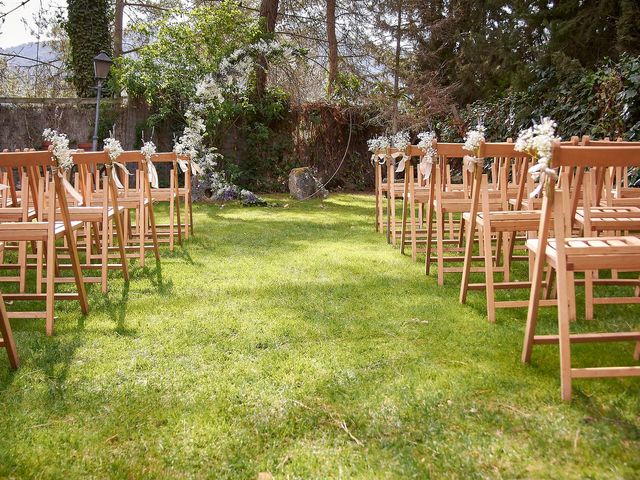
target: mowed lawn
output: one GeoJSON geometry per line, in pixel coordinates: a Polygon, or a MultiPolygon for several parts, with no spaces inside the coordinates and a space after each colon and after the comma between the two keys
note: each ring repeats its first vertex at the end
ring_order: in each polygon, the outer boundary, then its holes
{"type": "MultiPolygon", "coordinates": [[[[253,479],[265,471],[277,478],[640,478],[640,383],[639,379],[576,380],[572,404],[560,402],[557,347],[536,347],[531,366],[519,363],[526,311],[500,311],[495,326],[485,321],[483,294],[472,292],[468,306],[458,304],[459,275],[447,275],[445,288],[423,274],[423,264],[402,256],[373,231],[373,196],[334,195],[325,201],[294,202],[282,196],[268,196],[272,208],[247,208],[237,205],[196,205],[195,236],[172,254],[164,248],[159,270],[149,254],[145,270],[134,264],[128,286],[113,272],[107,297],[94,284],[90,288],[91,314],[82,317],[76,303],[58,304],[55,337],[45,337],[43,321],[12,321],[23,367],[10,373],[4,351],[0,351],[0,478],[206,478],[253,479]]],[[[633,344],[576,346],[575,365],[632,364],[633,344]]],[[[598,307],[591,328],[639,328],[640,307],[598,307]]],[[[547,309],[541,322],[542,331],[554,332],[555,311],[547,309]]],[[[574,328],[587,328],[582,317],[574,328]]]]}

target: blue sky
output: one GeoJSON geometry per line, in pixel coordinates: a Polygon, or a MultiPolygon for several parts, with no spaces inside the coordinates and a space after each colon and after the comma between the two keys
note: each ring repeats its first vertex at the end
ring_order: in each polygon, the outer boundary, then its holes
{"type": "MultiPolygon", "coordinates": [[[[4,18],[4,23],[0,24],[0,48],[6,48],[37,40],[30,33],[23,23],[22,19],[26,19],[29,23],[33,24],[32,19],[34,14],[38,12],[41,6],[45,9],[51,9],[60,6],[66,6],[66,0],[29,0],[29,2],[4,18]]],[[[4,13],[9,11],[21,4],[24,0],[0,0],[0,13],[4,13]]]]}

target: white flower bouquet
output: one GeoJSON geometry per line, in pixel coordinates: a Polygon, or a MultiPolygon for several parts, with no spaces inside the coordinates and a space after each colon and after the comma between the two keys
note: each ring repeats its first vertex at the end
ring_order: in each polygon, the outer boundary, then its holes
{"type": "Polygon", "coordinates": [[[533,179],[540,182],[538,186],[530,196],[537,196],[541,191],[547,178],[555,179],[557,175],[551,164],[551,157],[553,145],[555,141],[560,141],[560,137],[555,135],[555,130],[557,126],[556,122],[548,117],[543,117],[540,123],[536,123],[531,127],[520,132],[515,144],[514,149],[531,155],[533,159],[538,163],[529,169],[533,179]]]}
{"type": "Polygon", "coordinates": [[[43,132],[43,138],[47,141],[51,143],[52,154],[57,163],[58,168],[64,171],[70,170],[73,166],[73,159],[69,145],[69,141],[67,135],[51,129],[45,129],[43,132]]]}

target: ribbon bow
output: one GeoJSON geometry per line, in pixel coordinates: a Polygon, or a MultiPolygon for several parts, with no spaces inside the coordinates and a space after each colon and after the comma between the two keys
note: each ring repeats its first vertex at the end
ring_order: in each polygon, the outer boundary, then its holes
{"type": "Polygon", "coordinates": [[[113,168],[112,169],[112,177],[118,189],[124,189],[124,187],[120,180],[120,179],[117,173],[117,169],[118,167],[119,168],[127,175],[131,175],[131,173],[129,172],[124,164],[114,161],[112,161],[112,166],[117,167],[117,168],[113,168]]]}
{"type": "Polygon", "coordinates": [[[465,155],[463,158],[463,164],[465,169],[470,172],[474,172],[477,165],[484,165],[484,158],[478,158],[474,156],[465,155]]]}
{"type": "Polygon", "coordinates": [[[395,159],[399,157],[401,157],[401,159],[396,170],[396,173],[400,173],[404,171],[405,167],[406,161],[408,161],[410,157],[409,157],[403,152],[397,152],[391,155],[391,157],[395,159]]]}
{"type": "Polygon", "coordinates": [[[182,172],[185,173],[188,171],[188,165],[187,161],[179,158],[178,157],[177,162],[182,172]]]}
{"type": "Polygon", "coordinates": [[[419,169],[422,174],[424,179],[427,180],[430,178],[434,162],[433,158],[429,155],[424,155],[421,160],[419,165],[419,169]]]}
{"type": "MultiPolygon", "coordinates": [[[[79,205],[83,205],[83,198],[80,192],[78,192],[70,182],[69,182],[64,174],[63,170],[53,166],[52,171],[53,174],[57,174],[61,181],[63,186],[69,195],[73,197],[79,205]]],[[[0,189],[8,188],[4,184],[0,189]]]]}
{"type": "Polygon", "coordinates": [[[557,180],[558,176],[556,171],[548,166],[548,161],[544,159],[540,159],[538,163],[530,168],[528,171],[531,175],[534,181],[538,179],[539,183],[535,190],[530,194],[530,198],[537,197],[541,192],[547,180],[547,179],[554,182],[557,180]]]}
{"type": "Polygon", "coordinates": [[[159,188],[159,182],[157,170],[150,158],[146,158],[147,169],[150,183],[152,188],[156,189],[159,188]]]}
{"type": "Polygon", "coordinates": [[[204,175],[204,171],[201,166],[197,163],[192,161],[191,163],[192,173],[194,175],[204,175]]]}

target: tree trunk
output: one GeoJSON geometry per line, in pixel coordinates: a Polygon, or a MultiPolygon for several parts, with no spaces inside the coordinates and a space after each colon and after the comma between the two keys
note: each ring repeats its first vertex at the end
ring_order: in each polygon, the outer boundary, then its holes
{"type": "Polygon", "coordinates": [[[117,58],[121,56],[123,52],[123,18],[124,12],[125,0],[115,0],[114,25],[114,58],[117,58]]]}
{"type": "MultiPolygon", "coordinates": [[[[275,30],[279,1],[280,0],[261,0],[260,11],[260,18],[263,30],[267,36],[272,35],[275,30]]],[[[256,68],[256,94],[258,98],[262,98],[266,89],[268,64],[267,59],[262,55],[258,60],[258,64],[256,68]]]]}
{"type": "Polygon", "coordinates": [[[327,91],[330,98],[335,92],[335,86],[338,74],[338,47],[336,33],[336,0],[327,0],[326,13],[326,23],[328,47],[328,60],[329,64],[328,73],[328,82],[327,91]]]}
{"type": "Polygon", "coordinates": [[[392,117],[392,129],[394,133],[397,133],[398,125],[399,95],[399,84],[401,49],[401,39],[402,17],[402,0],[398,1],[397,21],[396,42],[395,61],[394,84],[393,116],[392,117]]]}

